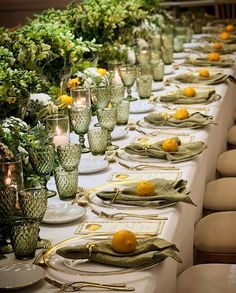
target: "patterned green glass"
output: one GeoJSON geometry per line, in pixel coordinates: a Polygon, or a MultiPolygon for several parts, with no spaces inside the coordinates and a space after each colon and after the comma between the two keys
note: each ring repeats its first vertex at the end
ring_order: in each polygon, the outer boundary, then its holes
{"type": "Polygon", "coordinates": [[[172,63],[173,59],[173,47],[164,47],[160,48],[162,49],[162,56],[163,62],[167,65],[172,63]]]}
{"type": "Polygon", "coordinates": [[[117,110],[114,106],[113,108],[106,108],[102,110],[101,109],[97,111],[97,115],[99,123],[101,127],[107,129],[108,133],[107,140],[107,144],[108,148],[112,148],[116,149],[119,147],[112,145],[111,140],[111,133],[114,129],[116,125],[117,121],[117,110]]]}
{"type": "Polygon", "coordinates": [[[30,189],[26,189],[19,192],[19,201],[20,207],[22,212],[25,217],[40,221],[42,221],[43,218],[47,208],[47,193],[46,189],[36,188],[28,188],[30,189]]]}
{"type": "Polygon", "coordinates": [[[152,62],[152,72],[153,80],[157,82],[158,81],[162,81],[164,77],[165,66],[163,62],[162,61],[152,62]]]}
{"type": "Polygon", "coordinates": [[[78,109],[79,108],[72,107],[69,111],[70,123],[75,133],[79,135],[79,140],[81,149],[81,153],[85,153],[90,152],[90,149],[86,147],[84,141],[85,141],[84,136],[88,131],[91,120],[92,115],[91,108],[89,107],[82,108],[78,109]]]}
{"type": "Polygon", "coordinates": [[[189,43],[192,41],[193,31],[192,27],[187,27],[185,40],[188,44],[189,43]]]}
{"type": "Polygon", "coordinates": [[[130,65],[123,65],[125,66],[120,66],[119,69],[120,74],[122,81],[124,85],[127,89],[127,94],[128,94],[126,99],[129,101],[133,101],[137,99],[133,97],[132,98],[131,91],[133,85],[134,85],[137,75],[137,70],[136,66],[130,65]]]}
{"type": "Polygon", "coordinates": [[[154,34],[156,35],[152,35],[151,38],[151,45],[153,49],[158,49],[156,50],[160,49],[161,45],[161,35],[159,34],[154,34]]]}
{"type": "Polygon", "coordinates": [[[112,86],[111,84],[110,91],[111,89],[110,95],[111,93],[110,102],[113,104],[117,104],[121,102],[123,100],[125,92],[125,87],[121,84],[113,84],[112,86]]]}
{"type": "Polygon", "coordinates": [[[178,37],[180,36],[176,36],[174,39],[174,52],[182,52],[184,49],[183,45],[184,41],[183,38],[178,37]]]}
{"type": "Polygon", "coordinates": [[[47,182],[46,176],[51,174],[54,167],[55,151],[54,145],[46,145],[41,148],[35,149],[30,150],[29,155],[30,160],[32,165],[34,169],[38,175],[42,176],[43,182],[43,186],[47,191],[48,197],[53,197],[56,193],[53,191],[49,190],[48,191],[46,186],[47,182]]]}
{"type": "Polygon", "coordinates": [[[137,63],[141,64],[145,64],[150,62],[151,60],[151,55],[149,50],[143,50],[136,52],[136,59],[137,63]]]}
{"type": "Polygon", "coordinates": [[[140,64],[138,67],[138,71],[139,75],[152,75],[152,65],[149,63],[145,63],[147,64],[140,64]]]}
{"type": "Polygon", "coordinates": [[[0,190],[0,218],[4,219],[8,219],[12,217],[14,215],[16,207],[16,189],[14,188],[9,187],[4,190],[0,190]]]}
{"type": "Polygon", "coordinates": [[[107,130],[103,128],[99,127],[95,127],[97,128],[93,128],[89,129],[88,134],[88,139],[91,152],[94,155],[101,155],[105,154],[107,147],[107,136],[108,138],[107,130]]]}
{"type": "Polygon", "coordinates": [[[81,149],[79,144],[69,144],[67,145],[58,147],[57,150],[58,157],[61,165],[66,171],[71,171],[78,167],[80,161],[81,155],[81,149]]]}
{"type": "Polygon", "coordinates": [[[161,47],[160,49],[156,50],[158,49],[154,50],[152,50],[151,53],[151,62],[154,61],[160,61],[161,59],[161,47]]]}
{"type": "Polygon", "coordinates": [[[105,108],[109,105],[110,99],[110,87],[108,86],[97,86],[91,89],[91,98],[94,105],[96,105],[97,110],[98,109],[102,109],[105,108]]]}
{"type": "Polygon", "coordinates": [[[55,181],[58,193],[59,196],[61,200],[70,200],[74,198],[75,198],[77,192],[78,178],[78,169],[76,168],[75,170],[71,171],[66,171],[60,166],[57,168],[56,168],[54,173],[55,181]]]}
{"type": "Polygon", "coordinates": [[[140,98],[142,99],[146,99],[150,98],[152,89],[152,82],[153,80],[152,75],[143,75],[138,77],[136,83],[137,81],[137,90],[140,98]]]}
{"type": "Polygon", "coordinates": [[[13,249],[16,258],[21,260],[25,260],[33,258],[35,256],[35,252],[37,247],[38,236],[39,230],[39,224],[37,221],[33,221],[28,219],[23,219],[14,222],[11,227],[10,236],[13,249]]]}
{"type": "MultiPolygon", "coordinates": [[[[172,45],[173,47],[173,34],[163,34],[162,37],[162,47],[167,48],[171,47],[172,45]]],[[[162,57],[163,55],[163,50],[162,52],[162,57]]]]}
{"type": "Polygon", "coordinates": [[[193,24],[194,33],[197,34],[201,34],[202,32],[203,24],[203,20],[201,19],[194,19],[193,24]]]}
{"type": "Polygon", "coordinates": [[[130,102],[128,101],[122,101],[121,103],[117,105],[117,125],[127,125],[129,118],[130,106],[130,102]]]}

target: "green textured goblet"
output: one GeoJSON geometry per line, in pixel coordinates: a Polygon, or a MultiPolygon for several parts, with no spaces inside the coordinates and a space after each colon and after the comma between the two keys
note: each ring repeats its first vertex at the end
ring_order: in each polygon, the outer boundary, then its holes
{"type": "Polygon", "coordinates": [[[103,128],[99,127],[97,127],[89,129],[88,134],[88,139],[90,147],[91,153],[94,155],[101,155],[105,154],[107,147],[107,136],[108,138],[107,130],[103,128]]]}
{"type": "MultiPolygon", "coordinates": [[[[171,47],[172,45],[173,47],[173,34],[163,34],[162,37],[162,47],[167,48],[171,47]]],[[[163,56],[163,51],[162,54],[163,56]]]]}
{"type": "Polygon", "coordinates": [[[173,61],[173,47],[163,47],[161,48],[162,50],[162,57],[164,64],[166,64],[167,65],[172,63],[173,61]]]}
{"type": "Polygon", "coordinates": [[[110,90],[109,86],[96,86],[91,89],[91,98],[93,103],[96,107],[98,109],[102,109],[106,108],[109,104],[110,100],[110,90]]]}
{"type": "Polygon", "coordinates": [[[117,105],[117,125],[127,125],[129,118],[130,106],[130,102],[128,101],[122,101],[121,103],[117,105]]]}
{"type": "Polygon", "coordinates": [[[107,129],[107,148],[108,150],[113,149],[118,149],[119,147],[111,143],[111,133],[114,129],[116,125],[117,121],[117,109],[114,107],[112,108],[99,109],[97,112],[97,115],[99,123],[99,125],[103,128],[107,129]]]}
{"type": "Polygon", "coordinates": [[[34,257],[35,256],[35,252],[37,248],[38,239],[39,227],[39,223],[36,221],[29,219],[23,219],[12,222],[10,235],[11,239],[11,242],[15,256],[17,259],[24,260],[30,259],[34,257]]]}
{"type": "Polygon", "coordinates": [[[42,182],[43,188],[47,190],[47,196],[50,197],[57,195],[55,191],[48,190],[46,186],[47,182],[47,176],[51,174],[54,166],[55,152],[54,144],[53,146],[49,144],[37,149],[34,149],[30,150],[29,155],[30,160],[33,167],[38,175],[42,176],[42,182]]]}
{"type": "Polygon", "coordinates": [[[154,61],[160,61],[161,59],[161,52],[159,48],[158,50],[156,49],[154,50],[152,50],[151,53],[151,63],[154,61]]]}
{"type": "Polygon", "coordinates": [[[134,101],[137,100],[136,98],[132,97],[131,92],[132,86],[134,85],[137,75],[137,70],[136,66],[130,65],[123,65],[125,66],[120,66],[119,69],[121,78],[124,85],[127,89],[127,93],[128,95],[126,99],[126,100],[130,101],[134,101]]]}
{"type": "Polygon", "coordinates": [[[174,47],[174,52],[182,52],[184,50],[183,43],[184,42],[183,38],[179,37],[180,36],[175,36],[174,39],[174,43],[173,41],[174,47]]]}
{"type": "Polygon", "coordinates": [[[69,145],[62,146],[58,146],[57,151],[58,156],[61,166],[67,171],[71,171],[78,167],[80,161],[81,155],[81,148],[79,144],[67,144],[69,145]]]}
{"type": "Polygon", "coordinates": [[[69,109],[69,114],[71,126],[75,133],[79,135],[79,140],[81,151],[81,153],[86,153],[90,152],[90,150],[87,146],[86,148],[84,141],[85,141],[84,136],[88,131],[91,120],[92,115],[90,107],[78,108],[73,107],[69,109]]]}
{"type": "Polygon", "coordinates": [[[58,193],[59,196],[61,200],[70,200],[74,198],[75,198],[77,192],[78,178],[78,168],[77,168],[72,171],[66,171],[60,166],[57,168],[56,168],[54,173],[55,181],[58,193]]]}
{"type": "Polygon", "coordinates": [[[161,45],[161,36],[160,34],[157,34],[153,35],[149,38],[151,38],[151,44],[153,49],[158,49],[156,50],[160,49],[161,45]]]}
{"type": "Polygon", "coordinates": [[[151,59],[151,55],[149,50],[142,50],[137,52],[136,53],[136,57],[137,63],[142,64],[150,63],[151,59]]]}
{"type": "Polygon", "coordinates": [[[153,80],[157,82],[158,81],[162,81],[164,77],[165,66],[163,62],[162,61],[156,62],[153,61],[152,64],[152,74],[153,80]]]}
{"type": "Polygon", "coordinates": [[[110,91],[110,102],[113,104],[117,104],[121,102],[122,102],[123,98],[124,98],[125,90],[124,86],[121,84],[113,84],[112,86],[111,84],[110,91]]]}
{"type": "Polygon", "coordinates": [[[149,63],[145,63],[147,64],[142,64],[138,65],[138,75],[152,75],[152,65],[149,63]]]}
{"type": "Polygon", "coordinates": [[[140,98],[142,99],[146,99],[150,98],[152,89],[152,82],[153,80],[152,75],[143,75],[138,77],[136,82],[137,84],[137,90],[140,98]]]}

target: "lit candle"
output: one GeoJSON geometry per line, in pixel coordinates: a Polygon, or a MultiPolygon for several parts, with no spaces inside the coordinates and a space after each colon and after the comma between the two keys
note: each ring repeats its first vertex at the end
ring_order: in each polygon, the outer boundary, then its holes
{"type": "Polygon", "coordinates": [[[60,145],[67,145],[69,142],[69,138],[67,133],[62,133],[62,130],[57,126],[55,130],[55,134],[53,138],[53,142],[56,147],[60,145]]]}
{"type": "Polygon", "coordinates": [[[122,82],[119,72],[118,68],[115,68],[114,71],[114,83],[117,84],[122,84],[122,82]]]}
{"type": "Polygon", "coordinates": [[[11,177],[7,177],[5,180],[5,184],[8,186],[12,185],[11,184],[11,177]]]}
{"type": "Polygon", "coordinates": [[[74,103],[74,104],[76,107],[77,108],[85,108],[87,106],[86,103],[86,98],[85,97],[81,97],[77,99],[76,100],[74,103]]]}

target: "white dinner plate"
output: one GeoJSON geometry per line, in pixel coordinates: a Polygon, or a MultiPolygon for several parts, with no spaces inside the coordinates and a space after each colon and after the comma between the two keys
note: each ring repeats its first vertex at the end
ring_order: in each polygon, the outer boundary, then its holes
{"type": "Polygon", "coordinates": [[[111,136],[112,140],[117,140],[121,138],[122,138],[127,135],[128,131],[127,130],[123,128],[115,127],[116,128],[112,131],[111,136]]]}
{"type": "Polygon", "coordinates": [[[154,91],[158,91],[164,89],[164,84],[161,82],[154,82],[152,85],[152,89],[153,93],[154,91]]]}
{"type": "Polygon", "coordinates": [[[98,172],[105,169],[109,166],[109,164],[108,162],[101,158],[85,158],[87,159],[82,159],[80,160],[79,169],[79,174],[85,174],[98,172]]]}
{"type": "Polygon", "coordinates": [[[177,52],[179,53],[174,53],[173,58],[176,59],[183,59],[187,58],[188,54],[183,52],[177,52]]]}
{"type": "Polygon", "coordinates": [[[78,206],[62,203],[55,203],[48,205],[48,206],[42,222],[43,223],[51,224],[55,224],[66,223],[74,221],[82,217],[85,213],[86,212],[84,208],[80,206],[78,206]]]}
{"type": "Polygon", "coordinates": [[[165,75],[173,74],[175,70],[174,69],[171,65],[169,65],[165,66],[164,76],[165,75]]]}
{"type": "Polygon", "coordinates": [[[155,107],[155,105],[150,103],[146,101],[138,100],[139,101],[132,102],[130,105],[130,112],[131,114],[135,114],[146,113],[152,111],[155,107]]]}
{"type": "Polygon", "coordinates": [[[43,279],[45,275],[45,270],[42,268],[36,265],[30,264],[12,264],[10,265],[6,265],[0,266],[0,290],[9,290],[20,289],[28,287],[43,279]]]}

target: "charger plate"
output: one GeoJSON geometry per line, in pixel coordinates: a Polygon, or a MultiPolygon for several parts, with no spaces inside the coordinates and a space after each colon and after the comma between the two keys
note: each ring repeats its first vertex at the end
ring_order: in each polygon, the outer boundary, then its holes
{"type": "Polygon", "coordinates": [[[111,238],[113,234],[109,233],[100,234],[102,233],[93,233],[95,234],[88,233],[90,234],[82,235],[78,236],[64,240],[55,245],[48,250],[47,251],[44,256],[44,261],[47,266],[51,269],[55,271],[63,273],[68,275],[91,276],[99,276],[110,275],[123,274],[135,272],[149,269],[154,267],[162,263],[162,262],[146,266],[142,266],[133,268],[127,268],[111,266],[103,264],[92,262],[83,259],[75,260],[66,259],[56,254],[57,249],[67,246],[74,246],[80,244],[87,243],[93,241],[94,243],[99,240],[104,239],[111,238]]]}

